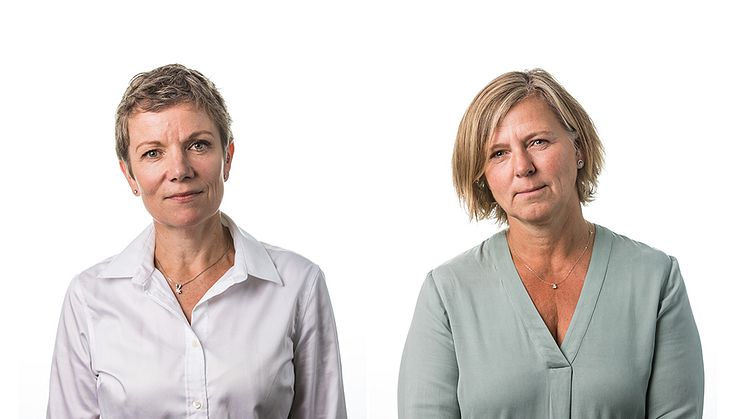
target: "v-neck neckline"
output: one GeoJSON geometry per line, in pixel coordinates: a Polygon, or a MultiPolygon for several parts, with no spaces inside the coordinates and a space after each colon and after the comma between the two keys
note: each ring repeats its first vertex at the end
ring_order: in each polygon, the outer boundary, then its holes
{"type": "Polygon", "coordinates": [[[558,368],[570,366],[576,357],[593,315],[606,274],[611,248],[611,240],[608,230],[595,224],[596,231],[592,254],[580,295],[562,344],[558,345],[532,301],[523,283],[513,262],[507,242],[505,229],[499,233],[496,241],[496,263],[495,268],[512,305],[522,321],[537,350],[545,360],[549,368],[558,368]]]}

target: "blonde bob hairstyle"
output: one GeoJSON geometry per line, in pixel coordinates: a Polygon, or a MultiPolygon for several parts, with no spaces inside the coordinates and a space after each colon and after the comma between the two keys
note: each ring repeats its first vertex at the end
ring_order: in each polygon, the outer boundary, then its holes
{"type": "Polygon", "coordinates": [[[541,69],[535,69],[524,72],[508,72],[498,77],[488,84],[475,98],[467,109],[459,125],[452,157],[452,170],[454,186],[460,201],[466,208],[472,221],[493,218],[499,223],[507,222],[507,214],[496,202],[486,183],[484,172],[487,156],[487,146],[501,120],[515,104],[530,96],[542,98],[549,106],[574,140],[576,147],[584,158],[585,164],[578,172],[576,187],[580,202],[585,203],[592,201],[597,185],[597,179],[603,165],[603,147],[591,119],[579,103],[547,72],[541,69]]]}

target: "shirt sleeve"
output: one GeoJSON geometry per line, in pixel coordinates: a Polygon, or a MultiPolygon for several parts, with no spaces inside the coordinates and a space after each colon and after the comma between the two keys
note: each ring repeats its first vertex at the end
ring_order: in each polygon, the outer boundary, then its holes
{"type": "Polygon", "coordinates": [[[647,418],[701,418],[703,413],[704,371],[700,340],[676,258],[671,258],[672,262],[671,271],[664,287],[657,319],[655,345],[652,368],[647,395],[647,418]]]}
{"type": "Polygon", "coordinates": [[[427,278],[420,293],[405,346],[400,367],[398,391],[398,410],[400,419],[428,418],[433,419],[451,419],[460,418],[460,410],[457,397],[457,388],[459,373],[448,315],[431,273],[427,278]]]}
{"type": "Polygon", "coordinates": [[[295,382],[293,403],[289,417],[293,419],[345,419],[347,415],[343,388],[341,364],[336,327],[331,304],[323,273],[318,271],[306,303],[303,308],[296,336],[294,355],[295,382]]]}
{"type": "Polygon", "coordinates": [[[96,373],[92,370],[88,339],[85,302],[75,279],[71,284],[65,297],[59,322],[55,346],[52,361],[47,415],[48,419],[62,418],[91,419],[100,417],[96,393],[96,373]]]}

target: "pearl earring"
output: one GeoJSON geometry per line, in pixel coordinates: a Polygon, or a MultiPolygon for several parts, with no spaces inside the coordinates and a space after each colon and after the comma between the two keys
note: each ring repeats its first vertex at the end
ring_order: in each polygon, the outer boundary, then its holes
{"type": "Polygon", "coordinates": [[[585,163],[584,162],[582,159],[580,160],[578,160],[577,164],[577,168],[580,169],[582,169],[583,168],[585,163]]]}

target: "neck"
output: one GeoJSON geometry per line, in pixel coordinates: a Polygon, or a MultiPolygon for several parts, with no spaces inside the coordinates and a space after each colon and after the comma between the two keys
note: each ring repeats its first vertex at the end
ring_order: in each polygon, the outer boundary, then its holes
{"type": "Polygon", "coordinates": [[[219,212],[201,224],[184,228],[174,228],[155,222],[155,257],[164,268],[171,268],[169,272],[184,271],[188,272],[200,270],[214,261],[224,253],[227,247],[232,245],[230,239],[230,233],[222,225],[219,212]]]}
{"type": "Polygon", "coordinates": [[[563,260],[585,246],[589,239],[589,230],[593,227],[583,218],[582,211],[578,205],[577,211],[570,211],[564,216],[555,217],[544,223],[531,223],[516,219],[509,219],[508,243],[511,249],[529,262],[539,260],[563,260]]]}

